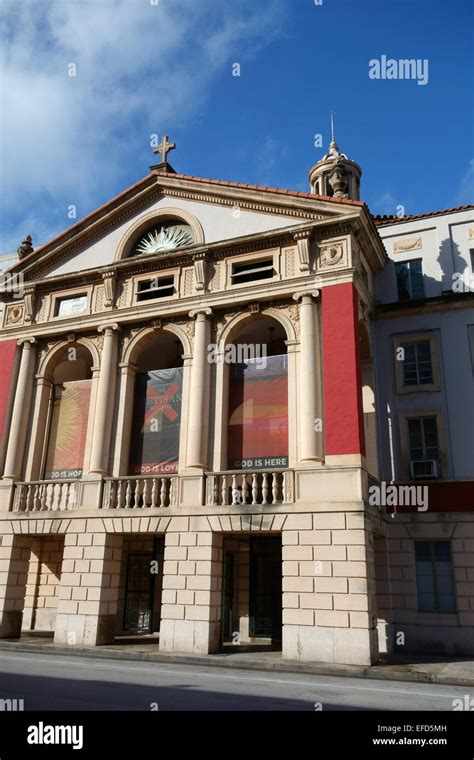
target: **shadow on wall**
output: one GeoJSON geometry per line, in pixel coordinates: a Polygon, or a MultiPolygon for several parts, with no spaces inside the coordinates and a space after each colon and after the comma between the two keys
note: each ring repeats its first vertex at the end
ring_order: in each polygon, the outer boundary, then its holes
{"type": "MultiPolygon", "coordinates": [[[[426,259],[421,251],[413,251],[412,258],[405,261],[415,260],[422,258],[424,264],[422,273],[424,292],[424,297],[419,299],[413,299],[418,301],[452,293],[456,295],[461,292],[468,292],[471,275],[471,264],[461,255],[457,244],[449,239],[445,239],[440,243],[437,259],[441,272],[440,277],[432,277],[426,273],[426,259]],[[461,286],[464,281],[464,291],[461,286]]],[[[390,259],[387,265],[389,269],[389,274],[392,290],[398,301],[396,267],[397,261],[390,259]]]]}
{"type": "MultiPolygon", "coordinates": [[[[444,239],[440,244],[436,260],[441,270],[439,278],[435,278],[423,272],[423,282],[425,297],[416,300],[417,307],[423,312],[430,313],[429,299],[444,296],[456,298],[464,293],[468,295],[472,275],[470,263],[462,256],[458,245],[449,239],[444,239]]],[[[396,479],[400,469],[399,454],[401,446],[397,409],[395,387],[395,355],[391,360],[391,383],[383,387],[377,387],[379,396],[378,407],[380,416],[378,420],[378,433],[382,452],[389,452],[391,448],[390,438],[392,434],[394,448],[395,472],[396,479]],[[387,412],[387,401],[392,411],[390,418],[387,412]]],[[[391,473],[389,465],[389,458],[385,454],[380,463],[380,475],[382,479],[391,479],[391,473]]],[[[397,289],[395,267],[395,263],[392,259],[388,265],[391,269],[392,283],[395,283],[395,293],[397,289]]],[[[442,322],[442,313],[439,319],[433,322],[432,329],[440,329],[442,322]]],[[[412,330],[423,329],[418,319],[413,319],[412,330]]],[[[459,355],[469,351],[467,341],[465,347],[460,346],[459,355]]],[[[456,376],[457,368],[452,364],[447,369],[456,376]]],[[[413,259],[421,258],[421,252],[413,252],[413,259]]],[[[460,342],[467,339],[467,334],[459,337],[460,342]]],[[[468,301],[466,307],[471,305],[473,301],[468,301]]],[[[410,301],[400,301],[408,305],[410,301]]]]}

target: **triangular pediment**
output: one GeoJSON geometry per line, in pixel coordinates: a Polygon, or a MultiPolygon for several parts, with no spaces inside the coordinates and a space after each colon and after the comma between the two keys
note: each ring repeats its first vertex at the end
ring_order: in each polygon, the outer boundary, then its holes
{"type": "Polygon", "coordinates": [[[341,202],[305,193],[287,191],[167,174],[152,173],[139,182],[62,233],[26,257],[15,266],[15,271],[23,271],[26,280],[30,280],[106,267],[130,254],[128,242],[149,224],[169,216],[190,224],[195,234],[195,244],[201,246],[300,226],[305,223],[342,219],[359,211],[362,204],[350,201],[341,202]]]}

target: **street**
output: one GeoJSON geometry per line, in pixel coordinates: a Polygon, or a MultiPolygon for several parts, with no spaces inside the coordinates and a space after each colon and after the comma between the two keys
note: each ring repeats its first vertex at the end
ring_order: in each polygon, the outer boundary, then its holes
{"type": "Polygon", "coordinates": [[[474,698],[474,689],[457,686],[268,672],[217,667],[116,660],[77,656],[10,653],[2,651],[0,655],[0,699],[23,699],[25,711],[44,710],[99,711],[103,710],[162,711],[202,711],[225,710],[275,711],[356,710],[453,711],[453,699],[467,701],[474,698]]]}

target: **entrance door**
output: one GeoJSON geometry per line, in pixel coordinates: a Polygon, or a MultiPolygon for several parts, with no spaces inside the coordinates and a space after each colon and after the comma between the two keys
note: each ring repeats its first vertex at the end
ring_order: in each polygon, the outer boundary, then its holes
{"type": "Polygon", "coordinates": [[[151,632],[154,583],[154,576],[151,571],[151,564],[154,554],[150,552],[145,554],[130,554],[128,558],[126,584],[124,618],[124,630],[136,632],[151,632]]]}
{"type": "Polygon", "coordinates": [[[281,537],[250,537],[250,583],[249,606],[249,635],[255,638],[271,638],[274,642],[282,640],[282,560],[281,537]]]}

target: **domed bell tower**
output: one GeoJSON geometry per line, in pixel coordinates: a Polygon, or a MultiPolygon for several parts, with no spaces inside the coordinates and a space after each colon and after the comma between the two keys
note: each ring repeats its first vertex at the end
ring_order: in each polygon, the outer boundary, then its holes
{"type": "Polygon", "coordinates": [[[309,180],[312,193],[324,196],[346,198],[353,200],[360,200],[360,180],[362,171],[359,165],[340,152],[334,136],[334,124],[333,117],[331,113],[331,125],[332,139],[327,153],[309,170],[309,180]]]}

